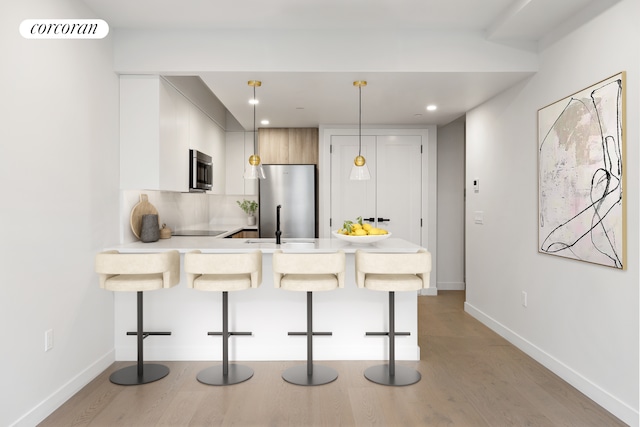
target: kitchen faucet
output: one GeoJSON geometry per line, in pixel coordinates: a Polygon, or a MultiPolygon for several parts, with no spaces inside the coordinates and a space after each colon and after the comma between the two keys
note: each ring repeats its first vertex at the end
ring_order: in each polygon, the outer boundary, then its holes
{"type": "Polygon", "coordinates": [[[280,229],[280,215],[281,205],[277,205],[276,210],[276,233],[275,231],[276,239],[276,244],[279,245],[281,244],[281,235],[282,233],[280,229]]]}

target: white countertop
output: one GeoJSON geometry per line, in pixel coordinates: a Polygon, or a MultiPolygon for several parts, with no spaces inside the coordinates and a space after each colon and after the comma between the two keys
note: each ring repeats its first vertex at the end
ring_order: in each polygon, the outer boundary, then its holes
{"type": "Polygon", "coordinates": [[[405,240],[391,237],[378,242],[367,244],[355,244],[334,238],[309,239],[283,238],[281,245],[275,245],[275,239],[244,239],[236,238],[230,239],[220,238],[222,236],[174,236],[169,239],[161,239],[157,242],[149,243],[137,242],[125,244],[108,248],[123,253],[151,253],[176,250],[183,254],[197,249],[205,253],[241,253],[259,249],[265,253],[272,253],[279,248],[285,252],[334,252],[341,249],[346,253],[353,253],[359,249],[375,252],[415,252],[422,247],[405,240]]]}

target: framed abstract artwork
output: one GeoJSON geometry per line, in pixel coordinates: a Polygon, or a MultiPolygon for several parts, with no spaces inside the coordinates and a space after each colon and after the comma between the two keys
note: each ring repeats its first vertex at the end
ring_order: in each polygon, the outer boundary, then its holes
{"type": "Polygon", "coordinates": [[[538,148],[539,215],[538,252],[607,266],[618,269],[626,269],[625,148],[625,72],[615,75],[538,110],[538,148]]]}

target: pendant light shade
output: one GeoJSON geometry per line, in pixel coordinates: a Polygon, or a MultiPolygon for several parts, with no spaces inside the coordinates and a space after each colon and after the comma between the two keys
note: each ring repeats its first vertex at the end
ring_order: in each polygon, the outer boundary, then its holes
{"type": "Polygon", "coordinates": [[[252,155],[248,158],[248,163],[245,168],[244,179],[265,179],[265,174],[260,161],[257,148],[257,137],[256,114],[256,106],[257,102],[256,93],[256,87],[261,86],[261,81],[253,80],[248,81],[248,85],[253,88],[253,97],[250,102],[253,106],[253,136],[254,142],[253,146],[254,150],[252,155]]]}
{"type": "Polygon", "coordinates": [[[365,159],[361,152],[362,144],[362,132],[361,128],[362,116],[362,97],[361,93],[362,87],[367,85],[367,81],[354,81],[353,85],[358,87],[359,91],[359,108],[358,149],[358,156],[354,160],[354,164],[350,173],[350,180],[369,180],[371,176],[365,159]]]}

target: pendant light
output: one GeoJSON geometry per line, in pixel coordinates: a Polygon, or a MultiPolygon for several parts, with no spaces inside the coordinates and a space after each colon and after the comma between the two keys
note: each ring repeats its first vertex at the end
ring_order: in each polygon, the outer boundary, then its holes
{"type": "Polygon", "coordinates": [[[359,91],[359,122],[358,135],[359,139],[358,144],[358,156],[354,160],[354,164],[351,170],[350,176],[350,180],[369,180],[371,177],[365,158],[361,155],[362,141],[362,132],[361,128],[362,116],[362,110],[361,105],[362,98],[361,93],[362,87],[367,85],[367,81],[354,81],[353,85],[358,87],[359,91]]]}
{"type": "Polygon", "coordinates": [[[248,85],[253,88],[253,97],[250,103],[253,104],[253,119],[254,149],[253,153],[248,160],[248,164],[245,169],[244,176],[245,179],[265,179],[265,174],[260,161],[257,148],[257,133],[256,118],[256,105],[258,101],[256,97],[256,87],[261,86],[261,81],[255,80],[248,81],[248,85]]]}

